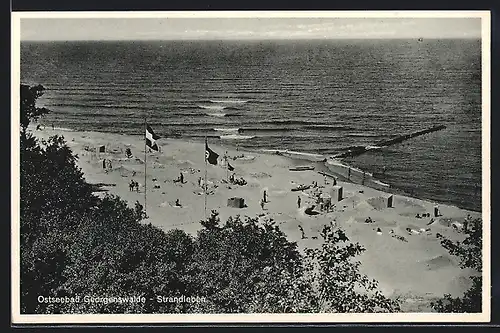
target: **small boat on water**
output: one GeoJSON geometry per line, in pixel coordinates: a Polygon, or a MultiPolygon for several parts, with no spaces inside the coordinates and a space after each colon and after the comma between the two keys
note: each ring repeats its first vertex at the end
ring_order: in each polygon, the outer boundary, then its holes
{"type": "Polygon", "coordinates": [[[297,166],[293,167],[290,167],[289,170],[292,171],[300,171],[313,170],[316,168],[313,166],[297,166]]]}

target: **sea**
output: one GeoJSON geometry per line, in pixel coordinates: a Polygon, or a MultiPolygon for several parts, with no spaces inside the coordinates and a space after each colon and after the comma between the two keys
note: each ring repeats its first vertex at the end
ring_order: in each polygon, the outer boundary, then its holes
{"type": "Polygon", "coordinates": [[[434,39],[350,40],[167,41],[99,41],[21,42],[21,82],[27,84],[42,84],[47,90],[37,103],[53,111],[41,122],[75,130],[143,134],[145,117],[157,135],[166,138],[185,138],[212,142],[252,149],[275,149],[332,156],[353,147],[370,145],[404,134],[438,125],[446,125],[445,129],[357,156],[344,159],[342,163],[367,172],[380,181],[406,194],[481,212],[482,113],[481,102],[481,41],[474,39],[434,39]]]}

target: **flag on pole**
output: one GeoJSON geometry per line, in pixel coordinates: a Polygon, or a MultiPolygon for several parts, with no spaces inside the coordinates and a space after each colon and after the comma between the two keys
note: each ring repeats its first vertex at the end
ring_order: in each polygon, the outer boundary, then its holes
{"type": "Polygon", "coordinates": [[[211,150],[208,146],[207,142],[205,142],[206,146],[205,158],[208,162],[209,163],[213,165],[217,165],[217,160],[219,156],[218,154],[211,150]]]}
{"type": "Polygon", "coordinates": [[[159,151],[159,148],[156,142],[156,140],[160,138],[159,136],[155,134],[149,125],[147,125],[146,128],[146,145],[150,148],[156,151],[159,151]]]}
{"type": "Polygon", "coordinates": [[[227,162],[227,166],[229,171],[233,171],[234,169],[235,168],[228,163],[230,162],[227,162]]]}

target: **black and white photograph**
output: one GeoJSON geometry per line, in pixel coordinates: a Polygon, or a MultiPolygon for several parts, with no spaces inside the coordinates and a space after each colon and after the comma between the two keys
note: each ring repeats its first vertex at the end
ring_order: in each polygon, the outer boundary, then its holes
{"type": "Polygon", "coordinates": [[[14,323],[199,322],[482,322],[490,320],[490,169],[489,150],[490,13],[486,11],[316,12],[275,11],[251,12],[12,12],[12,214],[12,313],[14,323]]]}

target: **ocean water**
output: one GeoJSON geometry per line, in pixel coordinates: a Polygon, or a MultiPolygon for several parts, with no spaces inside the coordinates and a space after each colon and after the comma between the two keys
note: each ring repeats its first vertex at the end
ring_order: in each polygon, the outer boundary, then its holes
{"type": "Polygon", "coordinates": [[[53,111],[43,122],[76,129],[142,134],[144,117],[161,137],[209,138],[210,142],[237,144],[241,147],[290,150],[331,155],[354,146],[369,145],[402,134],[441,124],[446,125],[446,129],[346,160],[352,166],[371,173],[378,179],[409,194],[474,210],[481,210],[481,40],[450,40],[376,40],[214,41],[27,42],[21,43],[21,79],[23,83],[43,85],[48,89],[39,102],[53,111]]]}

